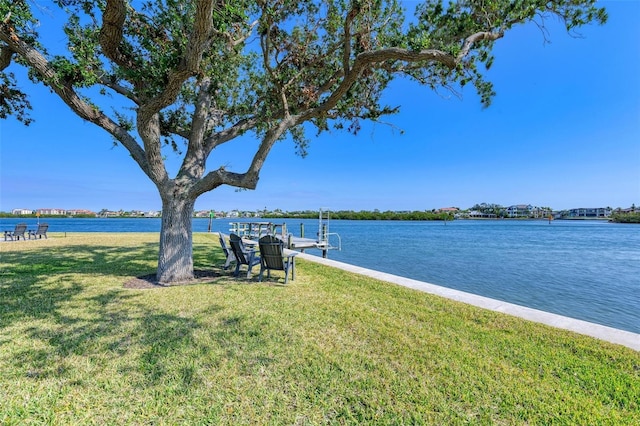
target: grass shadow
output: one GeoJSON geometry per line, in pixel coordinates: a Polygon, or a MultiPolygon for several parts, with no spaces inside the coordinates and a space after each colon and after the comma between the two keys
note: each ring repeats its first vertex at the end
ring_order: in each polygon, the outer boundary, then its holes
{"type": "Polygon", "coordinates": [[[100,280],[101,278],[128,277],[152,270],[149,260],[157,253],[157,244],[145,243],[133,250],[123,247],[80,245],[57,247],[45,252],[35,250],[3,252],[1,260],[2,266],[0,273],[0,297],[2,301],[0,308],[0,326],[5,326],[11,321],[28,318],[33,319],[45,318],[57,315],[62,305],[80,295],[86,288],[82,281],[100,280]]]}
{"type": "MultiPolygon", "coordinates": [[[[157,260],[158,244],[154,242],[142,242],[131,247],[103,244],[80,244],[21,250],[0,252],[0,335],[5,336],[0,339],[0,374],[9,374],[14,380],[62,381],[85,387],[91,375],[78,374],[79,367],[97,370],[117,368],[115,376],[127,377],[135,387],[160,386],[168,381],[186,390],[198,382],[199,357],[212,352],[241,364],[252,364],[252,356],[235,348],[248,334],[239,320],[213,299],[205,299],[202,311],[186,314],[175,309],[168,301],[172,291],[191,296],[185,288],[167,288],[158,292],[131,291],[121,286],[126,280],[153,272],[157,260]],[[204,343],[196,336],[205,333],[209,337],[204,343]],[[3,365],[11,366],[2,373],[3,365]],[[162,301],[154,305],[154,297],[162,301]]],[[[224,263],[224,257],[217,245],[213,248],[207,243],[195,243],[194,248],[194,264],[210,273],[217,274],[217,278],[200,281],[215,284],[229,284],[230,271],[225,272],[216,265],[224,263]]],[[[257,331],[253,330],[249,333],[255,338],[257,331]]]]}

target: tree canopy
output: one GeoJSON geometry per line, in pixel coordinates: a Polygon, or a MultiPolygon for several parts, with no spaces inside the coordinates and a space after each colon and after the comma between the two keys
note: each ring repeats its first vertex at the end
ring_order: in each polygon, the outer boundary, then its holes
{"type": "Polygon", "coordinates": [[[493,62],[492,46],[515,25],[535,21],[546,38],[545,20],[560,18],[570,32],[590,22],[605,23],[607,13],[592,0],[468,0],[449,2],[429,0],[419,4],[410,22],[401,2],[393,0],[268,1],[178,0],[57,0],[52,2],[65,13],[66,54],[48,54],[52,40],[40,38],[39,29],[52,24],[37,0],[0,0],[0,118],[12,116],[29,125],[31,103],[11,71],[12,65],[28,67],[31,80],[45,84],[81,118],[102,128],[124,147],[157,188],[164,204],[158,277],[169,282],[188,278],[192,273],[190,216],[196,197],[223,185],[255,189],[261,168],[275,142],[289,137],[303,156],[313,134],[339,128],[357,134],[362,120],[375,120],[398,111],[398,107],[381,102],[383,92],[393,78],[404,75],[434,90],[445,88],[456,91],[471,83],[487,107],[495,93],[484,75],[493,62]],[[227,170],[225,159],[215,157],[216,148],[247,134],[260,142],[245,170],[227,170]],[[182,164],[175,177],[168,174],[164,159],[172,150],[182,155],[182,164]]]}

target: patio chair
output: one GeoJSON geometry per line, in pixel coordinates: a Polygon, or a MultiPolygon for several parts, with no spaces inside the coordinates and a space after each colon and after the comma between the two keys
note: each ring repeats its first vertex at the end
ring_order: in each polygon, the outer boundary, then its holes
{"type": "Polygon", "coordinates": [[[236,261],[235,255],[234,254],[232,250],[228,247],[226,242],[227,236],[224,234],[220,232],[219,235],[219,241],[222,249],[226,257],[226,259],[225,263],[223,267],[224,270],[227,270],[231,263],[235,261],[236,261]]]}
{"type": "Polygon", "coordinates": [[[7,241],[7,239],[15,240],[19,240],[21,236],[24,241],[26,239],[25,234],[27,228],[27,224],[25,223],[20,223],[15,226],[15,229],[12,231],[4,231],[4,240],[7,241]]]}
{"type": "Polygon", "coordinates": [[[43,235],[47,240],[47,232],[49,225],[46,223],[41,223],[43,224],[39,224],[37,230],[29,230],[29,239],[39,237],[37,238],[41,239],[43,235]]]}
{"type": "Polygon", "coordinates": [[[245,248],[241,238],[236,234],[232,233],[229,238],[231,248],[236,260],[236,266],[234,276],[237,277],[240,272],[241,265],[247,265],[247,278],[250,278],[252,267],[260,263],[260,257],[256,254],[254,249],[247,249],[245,248]]]}
{"type": "Polygon", "coordinates": [[[284,242],[275,236],[267,235],[259,239],[259,247],[261,255],[261,267],[259,277],[259,281],[262,281],[263,274],[266,269],[267,273],[267,277],[270,277],[271,270],[280,270],[284,271],[285,277],[285,286],[288,282],[289,272],[291,269],[291,279],[295,280],[295,256],[299,253],[287,250],[285,254],[284,246],[284,242]]]}

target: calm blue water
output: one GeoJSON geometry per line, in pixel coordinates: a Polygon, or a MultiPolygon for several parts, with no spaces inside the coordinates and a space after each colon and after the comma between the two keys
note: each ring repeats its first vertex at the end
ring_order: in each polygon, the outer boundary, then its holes
{"type": "MultiPolygon", "coordinates": [[[[334,221],[330,225],[330,231],[339,233],[342,239],[342,251],[331,251],[328,257],[344,262],[436,284],[555,313],[640,333],[640,226],[589,221],[493,221],[420,222],[402,221],[334,221]]],[[[46,219],[52,232],[160,232],[160,219],[46,219]]],[[[289,231],[299,236],[300,224],[304,222],[306,237],[314,237],[317,230],[317,220],[271,220],[275,223],[286,222],[289,231]]],[[[230,219],[213,220],[212,231],[229,232],[230,219]]],[[[207,232],[208,219],[194,219],[194,232],[207,232]]],[[[18,219],[0,219],[0,229],[12,229],[18,219]]],[[[29,226],[34,229],[35,219],[28,219],[29,226]]],[[[321,255],[319,251],[310,250],[309,253],[321,255]]]]}

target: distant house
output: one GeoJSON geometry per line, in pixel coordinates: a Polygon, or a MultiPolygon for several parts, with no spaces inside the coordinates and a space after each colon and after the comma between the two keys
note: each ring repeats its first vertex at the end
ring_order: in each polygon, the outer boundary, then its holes
{"type": "Polygon", "coordinates": [[[531,217],[538,218],[548,218],[548,217],[553,215],[553,211],[549,208],[535,207],[531,210],[531,217]]]}
{"type": "Polygon", "coordinates": [[[159,217],[161,216],[161,212],[159,211],[147,211],[149,212],[144,212],[143,211],[142,216],[147,217],[159,217]]]}
{"type": "Polygon", "coordinates": [[[203,210],[195,212],[194,216],[197,218],[208,218],[210,215],[211,210],[203,210]]]}
{"type": "Polygon", "coordinates": [[[506,213],[507,217],[512,218],[527,218],[531,216],[531,212],[534,206],[528,205],[514,205],[506,208],[506,213]]]}
{"type": "Polygon", "coordinates": [[[67,215],[72,216],[82,215],[89,216],[96,216],[96,213],[89,210],[83,209],[75,209],[73,210],[67,210],[66,213],[67,215]]]}
{"type": "Polygon", "coordinates": [[[623,209],[619,208],[615,209],[615,213],[626,214],[638,212],[640,212],[640,209],[638,208],[634,205],[631,206],[633,207],[623,209]]]}
{"type": "Polygon", "coordinates": [[[29,209],[13,209],[11,213],[13,215],[30,215],[34,214],[34,211],[29,209]]]}
{"type": "Polygon", "coordinates": [[[454,207],[444,207],[446,208],[441,208],[437,210],[437,212],[446,213],[456,213],[460,210],[458,208],[454,207]]]}
{"type": "Polygon", "coordinates": [[[567,216],[571,218],[607,218],[611,216],[612,210],[608,208],[576,208],[574,209],[570,209],[567,216]]]}
{"type": "Polygon", "coordinates": [[[485,218],[496,218],[496,214],[492,213],[486,213],[475,210],[471,211],[467,214],[470,219],[485,218]]]}
{"type": "Polygon", "coordinates": [[[62,209],[49,208],[45,208],[43,209],[38,209],[37,208],[36,213],[42,215],[66,215],[66,210],[62,209]]]}
{"type": "Polygon", "coordinates": [[[112,217],[117,217],[121,216],[121,212],[115,211],[103,210],[97,214],[99,215],[97,216],[105,218],[112,217]]]}

